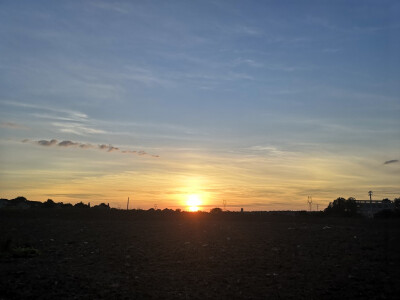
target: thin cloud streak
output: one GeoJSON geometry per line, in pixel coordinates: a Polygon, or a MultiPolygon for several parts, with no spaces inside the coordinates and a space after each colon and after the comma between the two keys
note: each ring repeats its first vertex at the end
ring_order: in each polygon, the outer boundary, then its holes
{"type": "Polygon", "coordinates": [[[107,1],[90,1],[89,4],[95,8],[104,10],[111,11],[125,15],[131,12],[131,7],[126,4],[122,3],[110,3],[107,1]]]}
{"type": "Polygon", "coordinates": [[[87,143],[74,142],[69,140],[59,141],[55,139],[47,140],[32,141],[28,139],[25,139],[20,142],[25,143],[30,143],[46,147],[50,147],[54,146],[68,148],[72,147],[76,148],[85,149],[94,149],[103,150],[107,152],[117,152],[125,154],[134,154],[140,156],[150,156],[155,158],[159,158],[161,156],[153,154],[150,154],[142,150],[138,151],[134,150],[121,150],[120,148],[112,146],[111,144],[103,144],[95,145],[87,143]]]}
{"type": "Polygon", "coordinates": [[[77,135],[84,136],[90,134],[103,134],[108,133],[105,131],[100,129],[96,129],[85,126],[79,123],[53,123],[54,126],[60,128],[59,131],[61,132],[68,133],[72,133],[77,135]]]}
{"type": "MultiPolygon", "coordinates": [[[[36,112],[30,113],[31,116],[44,120],[55,120],[50,124],[55,127],[56,127],[59,132],[73,134],[81,136],[85,136],[95,134],[107,134],[107,131],[97,128],[93,128],[96,124],[96,120],[91,119],[88,115],[82,112],[39,105],[20,102],[0,101],[0,104],[26,109],[38,111],[38,113],[36,112]]],[[[0,123],[0,127],[5,127],[11,128],[13,125],[13,128],[28,129],[18,124],[9,122],[3,126],[0,123]]]]}
{"type": "Polygon", "coordinates": [[[29,128],[23,125],[12,122],[3,122],[1,123],[0,124],[0,128],[4,128],[24,130],[29,129],[29,128]]]}
{"type": "Polygon", "coordinates": [[[54,108],[42,105],[36,105],[22,102],[10,101],[0,101],[1,104],[18,107],[30,109],[43,110],[58,113],[69,116],[72,120],[76,121],[80,121],[87,120],[88,116],[86,114],[79,112],[66,109],[62,109],[54,108]]]}
{"type": "Polygon", "coordinates": [[[396,159],[394,160],[389,160],[384,162],[384,165],[390,164],[397,163],[400,161],[396,159]]]}

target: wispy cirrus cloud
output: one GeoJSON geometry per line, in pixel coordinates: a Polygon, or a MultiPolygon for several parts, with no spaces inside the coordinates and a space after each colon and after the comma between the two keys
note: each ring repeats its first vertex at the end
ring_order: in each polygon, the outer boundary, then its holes
{"type": "Polygon", "coordinates": [[[286,151],[281,150],[274,146],[265,145],[267,146],[261,145],[255,145],[257,146],[252,146],[245,149],[247,151],[249,151],[253,153],[257,153],[275,157],[283,157],[293,153],[286,151]]]}
{"type": "Polygon", "coordinates": [[[17,129],[21,130],[25,130],[29,128],[25,126],[17,123],[11,122],[3,122],[1,123],[0,124],[0,128],[17,129]]]}
{"type": "MultiPolygon", "coordinates": [[[[106,134],[106,131],[97,127],[96,120],[91,119],[88,115],[82,112],[66,109],[28,103],[13,101],[0,101],[1,104],[18,108],[21,112],[26,113],[36,118],[46,122],[50,120],[52,125],[60,132],[73,134],[81,136],[85,136],[95,134],[106,134]]],[[[16,129],[28,129],[27,127],[13,122],[0,123],[0,127],[4,127],[16,129]]]]}
{"type": "Polygon", "coordinates": [[[107,1],[90,1],[89,4],[94,7],[98,9],[100,9],[114,12],[122,14],[127,14],[131,12],[132,11],[130,5],[129,7],[127,3],[111,3],[107,1]]]}
{"type": "Polygon", "coordinates": [[[84,124],[75,122],[68,122],[70,123],[64,122],[55,122],[51,124],[58,128],[60,132],[67,133],[71,133],[82,136],[90,134],[103,134],[107,133],[106,131],[99,129],[92,128],[84,124]]]}
{"type": "Polygon", "coordinates": [[[236,34],[240,35],[249,36],[261,36],[265,33],[260,29],[255,27],[244,25],[238,25],[233,28],[234,29],[228,29],[231,31],[236,34]]]}
{"type": "Polygon", "coordinates": [[[389,160],[384,162],[384,165],[390,164],[397,163],[400,161],[396,159],[393,160],[389,160]]]}
{"type": "Polygon", "coordinates": [[[21,143],[30,143],[41,146],[48,147],[52,147],[54,146],[68,148],[73,147],[83,149],[95,149],[102,150],[108,152],[117,152],[125,154],[134,154],[140,156],[145,156],[143,155],[150,156],[156,158],[161,157],[158,155],[150,154],[142,150],[138,151],[134,150],[123,150],[110,144],[103,144],[95,145],[88,143],[84,143],[67,140],[59,141],[55,139],[47,140],[43,140],[33,141],[28,139],[24,139],[21,143]]]}
{"type": "Polygon", "coordinates": [[[84,121],[88,119],[88,116],[84,113],[76,111],[65,109],[51,107],[47,106],[21,102],[15,101],[2,100],[0,103],[5,105],[17,107],[31,111],[45,111],[53,113],[51,114],[38,114],[32,113],[32,115],[36,115],[37,117],[46,118],[51,118],[64,117],[64,119],[72,121],[84,121]]]}

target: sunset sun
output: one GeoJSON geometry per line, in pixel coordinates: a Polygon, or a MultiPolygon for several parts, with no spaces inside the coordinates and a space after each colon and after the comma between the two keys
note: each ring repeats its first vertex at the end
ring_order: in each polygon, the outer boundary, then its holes
{"type": "Polygon", "coordinates": [[[200,206],[202,202],[200,196],[196,194],[192,194],[188,196],[187,201],[186,203],[189,209],[189,211],[194,212],[198,211],[200,206]]]}

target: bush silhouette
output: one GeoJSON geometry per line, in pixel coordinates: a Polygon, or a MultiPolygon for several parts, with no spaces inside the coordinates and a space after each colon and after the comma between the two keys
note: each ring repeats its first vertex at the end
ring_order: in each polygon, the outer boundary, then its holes
{"type": "Polygon", "coordinates": [[[211,214],[221,214],[223,212],[222,209],[217,207],[218,208],[212,208],[210,211],[211,214]]]}

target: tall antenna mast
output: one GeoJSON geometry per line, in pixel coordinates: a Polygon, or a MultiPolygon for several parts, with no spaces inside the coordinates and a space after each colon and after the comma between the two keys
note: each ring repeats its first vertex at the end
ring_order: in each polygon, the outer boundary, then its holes
{"type": "Polygon", "coordinates": [[[308,196],[307,202],[309,206],[309,210],[311,213],[312,207],[312,196],[308,196]]]}
{"type": "Polygon", "coordinates": [[[223,203],[223,210],[226,211],[226,201],[224,198],[223,203]]]}
{"type": "Polygon", "coordinates": [[[127,205],[127,210],[129,210],[129,201],[130,201],[128,196],[127,205]]]}

